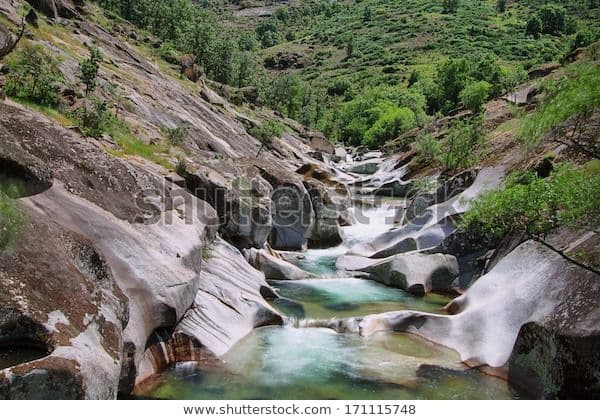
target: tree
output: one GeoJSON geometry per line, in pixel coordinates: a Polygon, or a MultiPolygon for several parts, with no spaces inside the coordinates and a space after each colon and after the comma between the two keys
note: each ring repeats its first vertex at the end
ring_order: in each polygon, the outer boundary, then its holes
{"type": "Polygon", "coordinates": [[[441,110],[447,112],[453,109],[458,105],[460,92],[464,89],[468,81],[469,74],[471,73],[471,65],[464,59],[450,59],[442,64],[438,69],[436,78],[437,92],[437,103],[433,110],[441,110]]]}
{"type": "Polygon", "coordinates": [[[542,22],[540,18],[537,14],[535,14],[531,16],[527,22],[526,29],[526,35],[528,35],[532,36],[537,39],[542,31],[542,22]]]}
{"type": "Polygon", "coordinates": [[[420,76],[419,72],[415,69],[413,69],[409,77],[408,81],[408,85],[409,89],[411,87],[419,81],[420,77],[420,76]]]}
{"type": "Polygon", "coordinates": [[[99,49],[94,46],[88,46],[90,57],[79,64],[78,77],[81,82],[85,85],[85,96],[88,96],[95,89],[97,82],[97,78],[101,60],[102,60],[102,55],[99,49]]]}
{"type": "Polygon", "coordinates": [[[454,13],[457,11],[459,4],[459,0],[442,0],[443,13],[454,13]]]}
{"type": "Polygon", "coordinates": [[[268,120],[260,126],[254,127],[249,130],[249,133],[259,141],[261,145],[257,153],[256,157],[258,158],[265,147],[267,147],[271,145],[273,138],[280,136],[285,131],[282,125],[272,120],[268,120]]]}
{"type": "Polygon", "coordinates": [[[492,89],[492,85],[486,81],[479,81],[468,84],[460,93],[460,99],[464,106],[470,110],[475,114],[479,113],[483,104],[485,103],[489,96],[492,89]]]}
{"type": "Polygon", "coordinates": [[[30,44],[18,49],[14,53],[7,57],[7,63],[10,70],[5,83],[4,90],[7,95],[43,105],[52,106],[58,105],[60,101],[60,88],[59,83],[63,81],[64,77],[60,70],[58,61],[50,55],[42,45],[36,44],[30,44]]]}
{"type": "Polygon", "coordinates": [[[571,262],[600,275],[600,271],[554,247],[545,240],[546,235],[562,225],[574,230],[587,229],[596,229],[600,222],[600,172],[597,167],[591,165],[578,168],[570,164],[561,164],[546,178],[542,178],[532,173],[526,173],[509,179],[503,188],[487,192],[471,203],[471,207],[463,216],[459,224],[462,228],[480,232],[494,239],[501,239],[511,232],[522,232],[528,237],[552,250],[571,262]]]}
{"type": "Polygon", "coordinates": [[[564,31],[565,27],[566,19],[566,12],[564,8],[553,4],[549,4],[551,5],[546,5],[540,8],[539,12],[539,16],[541,21],[542,27],[542,33],[547,34],[558,34],[564,31]]]}
{"type": "Polygon", "coordinates": [[[369,22],[372,18],[372,9],[370,6],[366,6],[363,11],[363,22],[369,22]]]}
{"type": "Polygon", "coordinates": [[[503,13],[505,12],[506,8],[507,0],[497,0],[496,8],[498,12],[503,13]]]}
{"type": "Polygon", "coordinates": [[[477,152],[485,138],[482,127],[483,120],[480,116],[473,119],[458,121],[452,125],[445,137],[440,145],[440,150],[436,159],[443,169],[452,171],[461,168],[468,168],[475,164],[477,160],[477,152]]]}

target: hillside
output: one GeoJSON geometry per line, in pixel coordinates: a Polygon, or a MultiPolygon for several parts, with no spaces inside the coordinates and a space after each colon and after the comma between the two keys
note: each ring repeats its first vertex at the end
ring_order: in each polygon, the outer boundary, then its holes
{"type": "MultiPolygon", "coordinates": [[[[259,43],[258,54],[273,85],[263,89],[266,102],[297,119],[322,129],[330,138],[357,143],[361,141],[343,132],[343,127],[352,121],[345,116],[348,101],[373,89],[399,89],[401,93],[417,82],[420,86],[415,90],[425,95],[423,108],[430,116],[441,110],[445,114],[460,104],[453,98],[449,107],[435,103],[433,90],[438,89],[437,70],[449,59],[463,59],[471,63],[483,63],[474,80],[485,80],[495,85],[493,96],[498,96],[526,79],[526,72],[542,63],[561,61],[573,49],[589,44],[598,38],[597,28],[600,21],[600,10],[595,3],[586,0],[555,2],[556,6],[565,10],[559,29],[547,30],[532,34],[527,29],[529,20],[548,4],[544,1],[498,1],[460,0],[455,8],[445,6],[442,0],[379,1],[375,0],[316,2],[312,1],[276,3],[270,6],[270,16],[239,16],[232,21],[243,28],[255,28],[259,43]]],[[[391,93],[398,105],[403,106],[398,94],[391,93]]],[[[361,137],[368,128],[359,129],[361,137]]]]}
{"type": "Polygon", "coordinates": [[[406,0],[232,2],[216,0],[0,0],[0,399],[345,399],[564,399],[600,397],[600,144],[600,51],[597,2],[406,0]]]}

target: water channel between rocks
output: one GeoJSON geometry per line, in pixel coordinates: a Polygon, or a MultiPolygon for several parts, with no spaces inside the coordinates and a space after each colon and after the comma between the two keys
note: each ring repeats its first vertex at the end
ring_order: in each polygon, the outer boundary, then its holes
{"type": "Polygon", "coordinates": [[[231,349],[217,366],[203,368],[191,363],[180,363],[153,379],[144,392],[147,397],[175,399],[507,399],[520,397],[506,382],[465,366],[454,351],[407,333],[379,333],[367,338],[352,334],[339,334],[329,329],[309,327],[309,320],[324,320],[406,309],[443,314],[442,308],[449,301],[448,297],[432,294],[419,298],[367,279],[349,277],[335,269],[335,260],[357,242],[369,240],[386,231],[393,225],[394,204],[385,204],[365,210],[363,221],[344,228],[345,242],[334,248],[308,250],[295,262],[301,268],[318,276],[314,279],[270,282],[282,297],[300,305],[273,304],[289,319],[283,327],[260,327],[231,349]]]}

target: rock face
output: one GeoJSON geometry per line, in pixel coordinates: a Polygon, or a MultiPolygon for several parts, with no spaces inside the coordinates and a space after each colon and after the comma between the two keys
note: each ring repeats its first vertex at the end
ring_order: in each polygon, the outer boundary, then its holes
{"type": "Polygon", "coordinates": [[[519,333],[509,361],[508,374],[508,380],[528,390],[534,398],[545,399],[578,399],[585,398],[596,399],[600,398],[600,362],[597,356],[597,350],[600,346],[600,335],[598,329],[564,332],[559,328],[532,322],[523,325],[519,333]]]}
{"type": "MultiPolygon", "coordinates": [[[[383,234],[369,242],[357,245],[351,248],[349,253],[374,258],[383,258],[398,254],[415,250],[423,250],[436,247],[449,235],[456,230],[454,219],[468,209],[469,202],[484,192],[499,185],[504,175],[504,166],[486,168],[480,171],[474,181],[466,188],[469,182],[464,179],[460,182],[451,180],[450,184],[446,183],[434,194],[426,194],[415,198],[408,207],[401,219],[408,223],[383,234]],[[437,195],[446,200],[436,202],[437,195]]],[[[467,175],[466,179],[471,179],[471,175],[467,175]]]]}
{"type": "Polygon", "coordinates": [[[0,372],[0,396],[7,398],[114,398],[117,391],[127,393],[142,376],[149,371],[146,350],[158,330],[174,330],[192,306],[201,308],[206,325],[218,325],[222,316],[236,306],[244,321],[243,328],[224,323],[220,333],[230,338],[216,345],[211,331],[199,326],[188,334],[197,348],[222,352],[254,326],[280,322],[280,317],[265,304],[260,294],[272,295],[261,274],[250,267],[238,252],[220,242],[216,248],[219,255],[205,271],[202,267],[202,251],[213,239],[219,226],[216,210],[176,185],[163,180],[160,169],[147,162],[120,160],[104,152],[95,140],[83,138],[30,111],[0,104],[0,159],[3,163],[1,178],[24,186],[20,202],[28,221],[13,252],[0,255],[0,282],[3,292],[0,334],[9,342],[25,339],[30,346],[43,348],[49,355],[0,372]],[[226,280],[243,282],[225,287],[226,280]]]}
{"type": "Polygon", "coordinates": [[[26,0],[36,10],[50,18],[54,19],[58,17],[69,18],[74,18],[85,12],[85,0],[26,0]]]}
{"type": "Polygon", "coordinates": [[[364,272],[372,274],[372,278],[389,286],[400,288],[414,295],[423,295],[430,292],[448,290],[459,273],[458,263],[455,257],[449,255],[437,254],[428,255],[426,254],[413,253],[400,255],[380,260],[348,255],[341,256],[336,263],[336,267],[343,270],[364,272]]]}
{"type": "Polygon", "coordinates": [[[267,279],[272,280],[297,280],[310,278],[312,275],[283,259],[275,252],[269,248],[260,250],[253,248],[248,250],[244,250],[244,254],[249,263],[258,270],[263,272],[267,279]]]}
{"type": "Polygon", "coordinates": [[[24,210],[27,220],[19,240],[11,250],[0,252],[0,341],[5,349],[13,346],[19,353],[39,349],[39,358],[0,371],[0,399],[39,399],[88,398],[95,399],[116,398],[118,387],[123,346],[122,333],[128,322],[128,301],[116,283],[112,272],[104,259],[85,238],[66,230],[28,207],[24,210]]]}
{"type": "MultiPolygon", "coordinates": [[[[555,397],[568,394],[570,389],[581,391],[580,397],[598,395],[598,361],[590,362],[590,348],[597,348],[600,319],[600,283],[597,275],[568,262],[557,254],[534,242],[529,241],[522,244],[496,264],[491,271],[476,281],[465,294],[449,304],[447,309],[454,315],[446,316],[407,311],[369,316],[360,321],[359,330],[365,336],[381,330],[408,331],[455,349],[460,353],[462,360],[474,365],[486,365],[508,371],[508,379],[525,387],[537,396],[555,397]],[[578,374],[580,368],[590,366],[588,372],[578,374]],[[571,366],[579,367],[569,372],[571,366]],[[578,380],[577,386],[570,387],[578,380]]],[[[577,240],[570,234],[560,234],[553,238],[552,243],[571,252],[597,247],[598,234],[590,233],[577,240]]],[[[350,320],[348,325],[355,325],[357,320],[350,320]]]]}
{"type": "MultiPolygon", "coordinates": [[[[221,356],[254,328],[266,325],[282,324],[282,317],[264,299],[262,294],[274,297],[274,293],[266,282],[263,274],[249,266],[239,251],[219,238],[205,253],[206,262],[200,274],[199,285],[193,304],[176,327],[173,335],[175,339],[185,343],[184,337],[192,338],[193,342],[198,343],[212,355],[221,356]]],[[[146,352],[146,356],[140,365],[137,382],[141,382],[150,375],[160,371],[161,363],[156,364],[156,356],[146,352]]]]}

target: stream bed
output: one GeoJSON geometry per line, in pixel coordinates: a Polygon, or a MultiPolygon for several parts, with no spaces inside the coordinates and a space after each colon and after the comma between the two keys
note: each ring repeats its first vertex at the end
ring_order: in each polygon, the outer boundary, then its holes
{"type": "Polygon", "coordinates": [[[181,363],[156,376],[143,392],[146,397],[173,399],[441,399],[502,399],[519,398],[519,393],[502,380],[465,367],[455,351],[432,343],[412,334],[384,332],[365,338],[352,334],[339,334],[329,329],[309,327],[309,320],[325,320],[407,309],[443,314],[442,308],[451,300],[443,295],[430,294],[422,298],[414,297],[399,289],[391,288],[367,279],[349,277],[335,270],[335,260],[354,244],[371,238],[389,229],[394,206],[385,205],[367,211],[367,220],[345,228],[345,243],[334,248],[306,251],[295,263],[301,268],[319,277],[314,279],[269,282],[283,298],[273,303],[288,319],[283,327],[264,327],[255,330],[228,352],[216,366],[199,367],[192,363],[181,363]]]}

